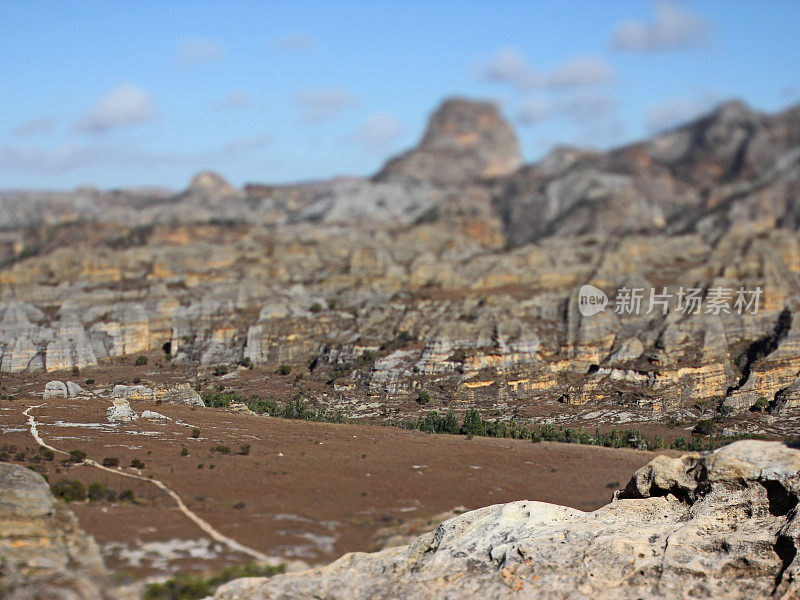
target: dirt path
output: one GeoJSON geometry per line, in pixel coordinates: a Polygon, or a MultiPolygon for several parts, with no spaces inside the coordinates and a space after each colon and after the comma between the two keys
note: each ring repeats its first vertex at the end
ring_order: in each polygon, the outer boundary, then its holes
{"type": "MultiPolygon", "coordinates": [[[[87,458],[82,464],[122,476],[149,482],[161,489],[173,499],[181,512],[194,522],[203,532],[216,541],[225,545],[234,551],[249,555],[261,562],[273,564],[279,564],[279,560],[268,556],[252,548],[246,546],[223,534],[187,507],[179,495],[173,490],[161,481],[156,479],[126,472],[105,466],[87,458]]],[[[43,405],[39,404],[28,407],[23,413],[27,417],[31,435],[39,445],[58,454],[69,455],[69,453],[47,444],[40,436],[35,418],[28,412],[43,405]]]]}

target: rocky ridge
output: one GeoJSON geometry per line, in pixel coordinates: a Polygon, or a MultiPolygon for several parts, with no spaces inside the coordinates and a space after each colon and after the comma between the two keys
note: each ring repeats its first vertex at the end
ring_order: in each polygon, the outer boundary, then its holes
{"type": "Polygon", "coordinates": [[[609,152],[558,148],[537,164],[518,167],[519,153],[511,128],[486,104],[453,99],[440,106],[419,146],[392,161],[372,180],[354,178],[289,186],[253,185],[236,191],[217,175],[201,174],[185,192],[80,190],[60,194],[3,193],[0,226],[10,238],[8,261],[0,270],[0,372],[31,372],[90,367],[113,357],[163,351],[180,363],[211,365],[241,362],[274,368],[285,363],[330,383],[330,393],[318,399],[353,416],[378,417],[400,406],[413,411],[419,390],[429,391],[437,408],[447,401],[460,412],[473,406],[511,419],[541,418],[561,424],[592,415],[605,422],[656,420],[693,411],[694,418],[767,409],[759,431],[784,434],[797,425],[800,339],[794,320],[800,297],[800,246],[796,210],[800,152],[800,106],[767,116],[739,103],[727,103],[701,119],[649,140],[609,152]],[[762,289],[758,311],[708,310],[709,289],[762,289]],[[580,314],[576,291],[589,282],[609,294],[609,310],[591,317],[580,314]],[[643,308],[637,315],[613,311],[619,288],[644,289],[643,308]],[[698,312],[679,312],[677,291],[698,288],[704,303],[698,312]],[[666,311],[646,311],[649,291],[671,291],[666,311]]]}
{"type": "Polygon", "coordinates": [[[591,513],[541,502],[521,501],[481,508],[447,520],[433,532],[420,536],[410,544],[372,554],[352,553],[325,567],[266,579],[242,579],[227,584],[218,590],[214,600],[274,600],[296,598],[403,598],[410,599],[458,598],[617,599],[710,597],[732,599],[797,598],[800,592],[796,555],[800,537],[796,510],[799,492],[800,451],[776,442],[741,441],[707,454],[690,454],[677,458],[660,456],[638,471],[611,503],[591,513]]]}

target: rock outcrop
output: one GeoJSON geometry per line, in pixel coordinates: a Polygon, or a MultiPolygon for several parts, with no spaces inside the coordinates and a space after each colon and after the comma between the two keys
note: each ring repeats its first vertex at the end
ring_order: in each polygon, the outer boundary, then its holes
{"type": "MultiPolygon", "coordinates": [[[[560,147],[538,163],[517,168],[520,156],[511,129],[490,105],[453,99],[437,110],[419,147],[389,163],[374,180],[351,178],[294,185],[254,186],[229,194],[223,182],[213,175],[200,176],[184,193],[80,190],[50,195],[0,194],[0,226],[19,228],[24,252],[0,268],[0,371],[17,373],[88,367],[117,356],[161,352],[176,364],[290,366],[329,388],[316,399],[348,416],[393,418],[399,405],[405,412],[476,408],[504,420],[540,420],[592,429],[599,424],[750,416],[749,431],[789,436],[796,431],[800,336],[794,317],[800,309],[800,219],[796,199],[800,186],[800,106],[767,116],[739,103],[729,103],[695,121],[642,142],[605,152],[560,147]],[[588,283],[609,295],[607,310],[591,316],[581,314],[576,295],[588,283]],[[617,311],[625,288],[641,290],[638,313],[617,311]],[[737,291],[762,291],[757,306],[736,310],[737,291]],[[730,293],[725,307],[716,312],[707,304],[712,290],[730,293]],[[680,298],[691,288],[703,302],[689,312],[680,298]],[[423,410],[413,401],[422,389],[430,392],[434,404],[423,410]],[[668,300],[653,310],[648,300],[666,288],[668,300]]],[[[150,383],[130,398],[200,402],[191,388],[174,395],[150,383]]]]}
{"type": "Polygon", "coordinates": [[[107,410],[107,418],[109,422],[130,422],[139,418],[136,412],[131,407],[128,401],[122,398],[115,398],[112,405],[107,410]]]}
{"type": "Polygon", "coordinates": [[[495,105],[488,102],[478,102],[457,98],[445,101],[431,116],[427,129],[418,147],[389,161],[375,177],[378,181],[400,180],[429,182],[440,185],[468,183],[476,179],[507,175],[520,166],[522,162],[516,136],[510,127],[500,115],[495,105]]]}
{"type": "Polygon", "coordinates": [[[44,479],[29,469],[0,462],[0,597],[9,600],[31,600],[45,598],[55,600],[98,600],[106,596],[100,592],[108,582],[97,544],[78,527],[77,519],[63,504],[54,500],[44,479]]]}
{"type": "Polygon", "coordinates": [[[451,519],[408,545],[371,554],[350,553],[327,567],[265,579],[247,579],[231,582],[217,591],[215,600],[287,600],[297,598],[353,599],[503,599],[508,598],[555,599],[718,598],[752,600],[763,598],[797,598],[800,593],[800,566],[796,559],[800,530],[796,508],[800,491],[800,451],[775,442],[740,441],[710,454],[691,454],[678,458],[658,457],[640,470],[613,502],[591,513],[541,502],[521,501],[471,511],[451,519]]]}

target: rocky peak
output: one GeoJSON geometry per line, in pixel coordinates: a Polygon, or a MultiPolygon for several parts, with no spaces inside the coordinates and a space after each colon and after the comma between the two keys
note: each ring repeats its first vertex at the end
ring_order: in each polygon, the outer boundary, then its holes
{"type": "Polygon", "coordinates": [[[220,196],[233,194],[236,190],[229,182],[216,172],[210,171],[203,171],[196,174],[192,179],[189,185],[189,191],[193,193],[212,196],[220,196]]]}
{"type": "Polygon", "coordinates": [[[521,163],[520,151],[515,133],[492,103],[455,98],[445,100],[430,118],[426,131],[418,147],[389,161],[375,178],[379,180],[397,179],[428,182],[436,184],[455,184],[464,183],[478,179],[505,175],[515,170],[521,163]]]}

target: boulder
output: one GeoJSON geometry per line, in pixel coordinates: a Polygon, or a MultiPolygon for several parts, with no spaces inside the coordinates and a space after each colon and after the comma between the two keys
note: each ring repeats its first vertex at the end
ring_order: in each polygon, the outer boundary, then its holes
{"type": "Polygon", "coordinates": [[[115,398],[111,407],[107,408],[107,417],[110,422],[130,422],[139,418],[135,411],[131,407],[128,401],[122,398],[115,398]]]}
{"type": "Polygon", "coordinates": [[[141,413],[141,418],[145,419],[154,420],[167,420],[171,421],[172,419],[160,413],[150,410],[146,410],[141,413]]]}
{"type": "Polygon", "coordinates": [[[87,393],[81,386],[74,382],[68,381],[66,384],[67,392],[69,397],[73,397],[87,393]]]}
{"type": "Polygon", "coordinates": [[[46,384],[43,396],[44,399],[55,398],[65,398],[69,395],[67,386],[64,382],[58,381],[51,381],[46,384]]]}
{"type": "Polygon", "coordinates": [[[104,566],[96,543],[80,529],[76,517],[60,502],[54,501],[47,483],[42,476],[29,469],[16,465],[0,463],[0,596],[9,600],[29,600],[37,598],[46,598],[54,600],[100,600],[103,596],[101,590],[107,583],[104,566]]]}

